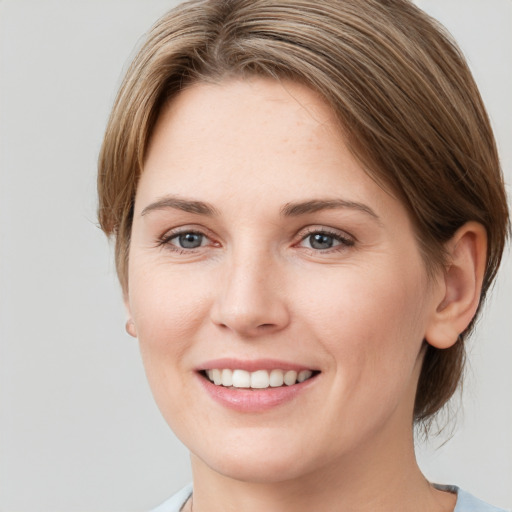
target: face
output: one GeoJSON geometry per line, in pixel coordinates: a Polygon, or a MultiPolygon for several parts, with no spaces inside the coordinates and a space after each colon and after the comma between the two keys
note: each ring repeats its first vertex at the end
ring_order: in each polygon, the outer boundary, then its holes
{"type": "Polygon", "coordinates": [[[154,132],[136,196],[129,262],[128,310],[134,324],[151,388],[163,415],[200,464],[223,475],[257,481],[284,480],[334,467],[368,451],[383,450],[410,436],[414,396],[421,360],[419,354],[435,301],[407,213],[401,203],[370,179],[348,150],[330,109],[311,91],[294,83],[256,80],[194,85],[175,98],[162,114],[154,132]]]}

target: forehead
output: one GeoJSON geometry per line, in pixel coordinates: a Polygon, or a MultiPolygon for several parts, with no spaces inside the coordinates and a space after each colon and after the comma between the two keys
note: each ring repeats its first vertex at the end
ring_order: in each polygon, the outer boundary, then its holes
{"type": "Polygon", "coordinates": [[[318,94],[302,85],[288,81],[278,81],[260,78],[255,78],[250,80],[233,80],[216,84],[208,83],[197,83],[182,91],[167,105],[160,116],[149,147],[147,159],[151,165],[156,146],[162,146],[161,142],[165,139],[165,143],[172,141],[183,149],[188,149],[189,144],[201,144],[202,151],[221,149],[227,152],[244,143],[248,150],[254,148],[265,149],[271,141],[280,143],[273,151],[289,153],[299,149],[293,144],[308,142],[319,145],[322,137],[314,137],[331,131],[332,138],[338,138],[342,142],[334,114],[318,94]],[[251,135],[251,145],[247,147],[247,135],[251,135]]]}
{"type": "Polygon", "coordinates": [[[148,149],[138,194],[158,195],[162,189],[171,189],[176,194],[202,191],[213,197],[231,190],[241,191],[241,187],[268,196],[272,190],[283,188],[303,196],[324,195],[336,187],[339,193],[348,190],[356,196],[376,187],[346,146],[341,129],[334,113],[317,93],[300,84],[258,78],[251,80],[236,80],[214,84],[198,83],[184,90],[165,107],[157,123],[148,149]]]}

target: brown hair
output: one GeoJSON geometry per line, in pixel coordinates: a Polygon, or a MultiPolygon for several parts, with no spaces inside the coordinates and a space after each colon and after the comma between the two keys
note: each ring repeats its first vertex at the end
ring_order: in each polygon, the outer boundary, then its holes
{"type": "MultiPolygon", "coordinates": [[[[129,69],[117,97],[106,131],[98,163],[99,217],[102,230],[116,238],[116,266],[123,289],[127,291],[127,270],[134,197],[151,133],[163,105],[188,85],[196,82],[254,75],[298,81],[319,92],[337,114],[351,150],[372,177],[396,194],[410,212],[428,271],[444,264],[443,246],[466,221],[478,221],[488,230],[488,255],[481,304],[496,274],[508,232],[508,210],[495,142],[483,103],[464,57],[442,27],[407,0],[195,0],[179,5],[156,23],[129,69]]],[[[464,360],[464,341],[474,325],[474,320],[451,348],[442,350],[427,346],[415,402],[414,420],[425,420],[434,415],[452,396],[461,378],[464,360]]]]}

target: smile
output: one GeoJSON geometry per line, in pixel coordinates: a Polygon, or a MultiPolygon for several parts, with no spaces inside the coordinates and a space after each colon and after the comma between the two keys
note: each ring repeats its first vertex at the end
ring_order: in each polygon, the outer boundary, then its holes
{"type": "Polygon", "coordinates": [[[269,370],[259,370],[251,372],[240,369],[209,369],[204,371],[205,377],[216,386],[220,386],[233,388],[256,389],[276,388],[286,386],[291,386],[295,384],[304,382],[314,376],[315,372],[312,370],[299,370],[301,371],[275,369],[269,370]]]}
{"type": "Polygon", "coordinates": [[[228,358],[223,358],[205,362],[203,366],[197,369],[197,375],[204,391],[216,402],[222,406],[240,413],[261,413],[292,402],[311,390],[318,388],[319,377],[322,372],[317,369],[286,361],[271,359],[243,360],[228,358]]]}

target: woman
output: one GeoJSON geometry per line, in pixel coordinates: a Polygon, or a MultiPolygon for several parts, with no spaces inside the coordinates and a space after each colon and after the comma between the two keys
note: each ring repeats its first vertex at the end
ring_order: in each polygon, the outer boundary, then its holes
{"type": "Polygon", "coordinates": [[[434,486],[424,478],[414,458],[413,423],[429,422],[456,391],[463,367],[464,345],[498,268],[508,228],[506,199],[493,135],[477,89],[462,56],[440,27],[408,1],[329,1],[209,0],[184,3],[157,23],[126,75],[108,124],[99,164],[100,223],[107,234],[115,236],[117,268],[129,316],[127,331],[138,338],[150,386],[165,419],[191,452],[194,483],[156,510],[160,511],[289,510],[377,510],[448,511],[495,510],[455,487],[434,486]]]}

